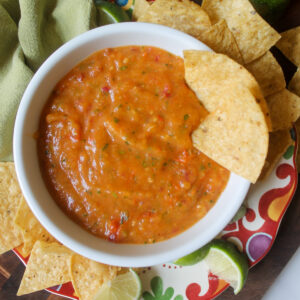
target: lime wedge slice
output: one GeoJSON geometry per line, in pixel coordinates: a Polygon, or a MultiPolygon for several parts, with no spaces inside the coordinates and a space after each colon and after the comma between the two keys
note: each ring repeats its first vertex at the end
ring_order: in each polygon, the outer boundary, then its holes
{"type": "Polygon", "coordinates": [[[115,23],[131,21],[127,13],[119,6],[114,3],[108,2],[101,0],[95,0],[95,4],[98,10],[98,23],[99,25],[103,25],[115,23]]]}
{"type": "Polygon", "coordinates": [[[273,23],[281,17],[284,13],[290,2],[290,0],[250,0],[250,1],[259,14],[267,21],[273,23]]]}
{"type": "Polygon", "coordinates": [[[210,247],[210,243],[201,248],[181,258],[180,258],[173,262],[174,264],[182,266],[186,266],[193,265],[199,262],[205,258],[209,251],[210,247]]]}
{"type": "Polygon", "coordinates": [[[136,272],[131,269],[128,272],[118,275],[114,280],[100,288],[94,300],[136,300],[140,298],[142,288],[140,279],[136,272]]]}
{"type": "Polygon", "coordinates": [[[246,257],[243,253],[239,252],[235,246],[231,243],[223,240],[215,240],[210,243],[210,247],[209,252],[205,259],[205,261],[208,265],[211,272],[219,277],[229,283],[234,290],[234,295],[240,292],[244,285],[248,274],[248,262],[246,257]]]}

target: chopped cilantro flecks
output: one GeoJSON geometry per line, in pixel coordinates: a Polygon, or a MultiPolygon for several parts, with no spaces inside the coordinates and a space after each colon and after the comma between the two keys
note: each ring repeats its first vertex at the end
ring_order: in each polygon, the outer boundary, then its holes
{"type": "Polygon", "coordinates": [[[184,117],[185,122],[187,119],[188,121],[189,115],[189,114],[185,114],[184,117]]]}
{"type": "Polygon", "coordinates": [[[109,144],[107,143],[103,146],[102,151],[104,151],[108,148],[109,144]]]}

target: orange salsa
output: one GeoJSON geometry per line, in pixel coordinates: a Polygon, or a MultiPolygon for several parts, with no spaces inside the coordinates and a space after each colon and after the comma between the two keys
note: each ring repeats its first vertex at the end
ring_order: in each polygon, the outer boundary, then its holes
{"type": "Polygon", "coordinates": [[[38,138],[38,150],[41,170],[48,189],[54,199],[64,212],[84,228],[95,235],[119,243],[153,243],[170,238],[186,230],[205,215],[215,203],[226,185],[230,173],[193,147],[191,137],[192,132],[196,129],[207,113],[192,90],[187,86],[184,77],[183,59],[158,48],[145,46],[127,46],[117,48],[105,49],[95,53],[76,66],[56,85],[43,111],[40,122],[38,138]]]}

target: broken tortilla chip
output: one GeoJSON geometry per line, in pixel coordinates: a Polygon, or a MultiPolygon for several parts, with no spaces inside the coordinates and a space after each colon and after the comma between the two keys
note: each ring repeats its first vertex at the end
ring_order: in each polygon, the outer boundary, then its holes
{"type": "Polygon", "coordinates": [[[35,243],[33,248],[24,274],[17,294],[18,296],[41,290],[47,288],[57,285],[62,284],[71,280],[69,272],[69,266],[72,253],[69,249],[57,243],[48,243],[40,241],[35,243]]]}
{"type": "Polygon", "coordinates": [[[259,179],[262,180],[268,177],[281,158],[288,148],[289,146],[293,144],[293,142],[291,138],[289,130],[280,130],[282,131],[271,132],[269,138],[269,145],[267,157],[261,174],[259,179]]]}
{"type": "Polygon", "coordinates": [[[132,15],[132,19],[135,20],[136,20],[144,14],[146,10],[150,7],[150,4],[145,0],[134,0],[134,6],[132,15]]]}
{"type": "Polygon", "coordinates": [[[74,254],[71,259],[70,268],[70,273],[73,286],[77,295],[80,299],[89,300],[93,300],[97,292],[103,284],[110,281],[116,277],[117,273],[120,268],[112,266],[105,265],[88,259],[76,254],[74,254]]]}
{"type": "Polygon", "coordinates": [[[24,198],[22,198],[19,205],[14,222],[22,231],[24,242],[23,246],[21,247],[20,251],[24,257],[27,257],[30,253],[36,241],[54,242],[55,240],[44,228],[39,222],[31,211],[24,198]]]}
{"type": "Polygon", "coordinates": [[[298,119],[300,115],[300,97],[286,89],[283,90],[272,95],[266,98],[269,107],[272,124],[274,131],[279,130],[288,129],[292,127],[292,123],[298,119]]]}
{"type": "Polygon", "coordinates": [[[298,26],[282,33],[281,34],[282,38],[277,42],[276,47],[292,62],[297,66],[300,66],[300,26],[298,26]]]}
{"type": "Polygon", "coordinates": [[[260,92],[259,88],[254,78],[248,71],[225,55],[202,51],[192,51],[184,51],[185,77],[187,82],[190,87],[196,94],[205,107],[211,112],[195,131],[193,132],[192,137],[193,143],[196,148],[221,165],[231,171],[255,183],[260,174],[266,158],[268,147],[268,128],[264,114],[254,94],[260,92]]]}
{"type": "Polygon", "coordinates": [[[263,93],[264,97],[266,97],[279,91],[284,89],[286,86],[284,75],[281,67],[275,58],[269,50],[267,53],[262,56],[249,64],[245,65],[246,69],[254,76],[260,86],[263,93]]]}
{"type": "Polygon", "coordinates": [[[1,224],[0,231],[0,254],[1,254],[18,246],[23,243],[22,233],[20,229],[14,225],[14,219],[17,212],[17,208],[23,196],[19,187],[15,171],[14,163],[8,162],[1,162],[0,165],[0,220],[1,224]]]}
{"type": "Polygon", "coordinates": [[[300,69],[299,67],[293,77],[289,83],[288,88],[290,91],[294,93],[300,97],[300,69]]]}
{"type": "Polygon", "coordinates": [[[211,26],[206,30],[200,33],[196,38],[204,43],[213,50],[218,53],[226,54],[228,56],[241,64],[244,63],[239,49],[234,37],[232,33],[229,29],[225,20],[220,20],[219,22],[211,26]]]}
{"type": "Polygon", "coordinates": [[[211,25],[209,18],[205,11],[201,7],[201,6],[189,0],[156,0],[145,12],[137,21],[142,22],[154,23],[164,25],[184,32],[193,36],[198,36],[200,32],[206,29],[211,25]]]}
{"type": "Polygon", "coordinates": [[[266,53],[280,38],[280,35],[258,14],[248,0],[204,0],[202,6],[211,19],[211,23],[215,23],[223,19],[225,19],[229,27],[235,38],[240,50],[245,63],[249,63],[266,53]]]}
{"type": "Polygon", "coordinates": [[[263,96],[259,86],[253,75],[242,66],[224,55],[205,51],[189,50],[184,51],[185,79],[192,90],[193,90],[209,112],[211,112],[225,103],[232,100],[232,95],[237,88],[244,85],[252,93],[264,114],[266,122],[270,131],[272,127],[267,104],[263,96]]]}

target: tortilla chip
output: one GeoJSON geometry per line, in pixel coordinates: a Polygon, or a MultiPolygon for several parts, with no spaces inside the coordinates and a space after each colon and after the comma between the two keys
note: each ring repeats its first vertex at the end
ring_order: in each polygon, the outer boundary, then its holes
{"type": "Polygon", "coordinates": [[[292,123],[298,119],[300,115],[300,97],[286,89],[281,91],[266,98],[269,107],[272,124],[274,131],[279,130],[288,129],[292,127],[292,123]]]}
{"type": "Polygon", "coordinates": [[[219,22],[211,26],[206,30],[200,33],[196,38],[203,42],[213,50],[218,53],[226,54],[233,59],[241,64],[244,63],[240,52],[234,37],[232,33],[229,29],[225,20],[220,20],[219,22]]]}
{"type": "Polygon", "coordinates": [[[17,212],[17,208],[21,199],[22,199],[22,195],[17,179],[15,171],[14,163],[6,162],[0,162],[0,225],[0,254],[1,254],[18,246],[23,243],[23,240],[21,230],[17,227],[15,225],[13,221],[17,212]]]}
{"type": "Polygon", "coordinates": [[[95,296],[100,287],[107,282],[115,278],[119,269],[118,267],[110,266],[99,263],[88,259],[76,254],[74,254],[71,259],[70,268],[70,273],[73,286],[77,296],[81,299],[88,300],[92,300],[95,296]]]}
{"type": "Polygon", "coordinates": [[[185,77],[186,80],[191,89],[195,91],[198,97],[209,112],[213,112],[217,108],[221,106],[225,103],[232,102],[232,94],[234,89],[237,89],[241,86],[247,87],[259,104],[265,116],[265,119],[269,129],[272,127],[268,108],[259,86],[252,74],[251,74],[242,66],[227,57],[227,56],[210,52],[193,50],[184,51],[185,77]]]}
{"type": "Polygon", "coordinates": [[[294,93],[300,97],[300,68],[298,68],[296,73],[295,73],[293,77],[289,83],[288,88],[290,91],[294,93]]]}
{"type": "Polygon", "coordinates": [[[69,272],[69,266],[72,253],[69,249],[57,243],[48,243],[39,241],[35,243],[24,274],[17,294],[18,296],[41,290],[47,288],[57,285],[62,284],[71,280],[69,272]]]}
{"type": "Polygon", "coordinates": [[[212,23],[216,23],[222,19],[225,19],[236,40],[245,63],[249,63],[261,56],[269,50],[280,39],[280,35],[258,14],[248,0],[204,0],[202,6],[204,10],[208,13],[212,23]]]}
{"type": "Polygon", "coordinates": [[[24,242],[24,244],[20,251],[21,251],[23,256],[26,257],[29,255],[36,241],[54,242],[55,238],[50,235],[39,222],[36,218],[31,211],[24,198],[22,198],[18,208],[14,222],[22,231],[24,242]]]}
{"type": "Polygon", "coordinates": [[[135,20],[136,20],[143,15],[150,6],[150,4],[145,0],[134,0],[134,6],[132,15],[132,19],[135,20]]]}
{"type": "Polygon", "coordinates": [[[259,84],[264,96],[264,98],[279,91],[284,89],[286,86],[284,75],[281,67],[275,58],[269,50],[268,52],[261,57],[250,63],[245,66],[249,72],[251,72],[259,84]]]}
{"type": "Polygon", "coordinates": [[[154,23],[163,25],[171,27],[184,32],[193,36],[198,36],[200,32],[206,29],[211,25],[208,15],[205,12],[199,5],[189,0],[156,0],[137,21],[142,22],[154,23]]]}
{"type": "Polygon", "coordinates": [[[253,94],[261,92],[254,78],[248,71],[225,55],[202,51],[184,51],[185,75],[186,80],[192,90],[194,90],[200,100],[211,113],[192,134],[193,143],[196,148],[221,165],[231,171],[249,180],[254,183],[259,176],[264,163],[268,148],[268,129],[264,114],[256,98],[253,94]]]}
{"type": "Polygon", "coordinates": [[[300,151],[299,147],[300,135],[300,119],[298,119],[294,124],[294,125],[296,128],[297,138],[298,148],[296,160],[296,166],[299,174],[300,168],[300,151]]]}
{"type": "Polygon", "coordinates": [[[289,130],[280,130],[282,131],[278,131],[270,133],[269,140],[269,147],[267,157],[260,178],[260,180],[267,178],[270,174],[288,148],[293,142],[290,135],[289,130]]]}
{"type": "Polygon", "coordinates": [[[292,62],[297,66],[300,66],[300,26],[299,26],[284,32],[282,33],[281,34],[282,38],[277,42],[276,47],[278,47],[283,54],[292,62]]]}

